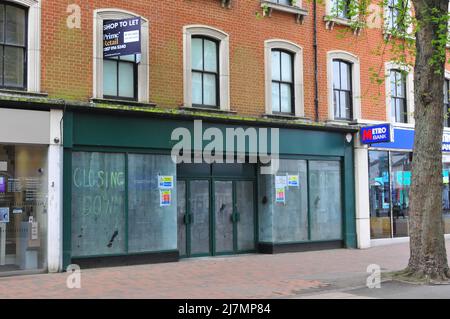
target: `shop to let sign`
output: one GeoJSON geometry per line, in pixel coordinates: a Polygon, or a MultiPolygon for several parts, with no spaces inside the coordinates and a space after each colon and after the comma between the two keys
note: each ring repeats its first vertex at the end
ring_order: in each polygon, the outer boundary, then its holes
{"type": "Polygon", "coordinates": [[[106,57],[125,56],[126,55],[141,54],[141,17],[134,18],[119,20],[105,20],[103,23],[103,56],[106,57]]]}
{"type": "Polygon", "coordinates": [[[394,132],[390,124],[380,124],[382,125],[370,126],[361,128],[361,133],[360,131],[361,139],[361,143],[366,144],[385,143],[394,142],[394,132]]]}

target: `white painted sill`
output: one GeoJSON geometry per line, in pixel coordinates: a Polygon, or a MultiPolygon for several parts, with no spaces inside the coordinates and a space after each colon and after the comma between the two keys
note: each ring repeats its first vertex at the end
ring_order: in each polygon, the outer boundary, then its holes
{"type": "Polygon", "coordinates": [[[283,5],[275,3],[271,1],[265,0],[261,0],[261,7],[264,8],[268,8],[268,16],[271,17],[272,13],[273,10],[290,13],[294,14],[296,17],[297,24],[298,23],[302,24],[304,19],[308,14],[308,10],[304,9],[300,7],[291,5],[292,6],[283,5]]]}

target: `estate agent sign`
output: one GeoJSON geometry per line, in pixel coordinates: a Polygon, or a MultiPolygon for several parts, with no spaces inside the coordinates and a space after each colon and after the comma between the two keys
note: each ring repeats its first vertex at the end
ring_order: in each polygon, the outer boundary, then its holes
{"type": "Polygon", "coordinates": [[[103,58],[137,54],[141,54],[141,17],[134,18],[119,20],[104,20],[103,25],[103,58]]]}

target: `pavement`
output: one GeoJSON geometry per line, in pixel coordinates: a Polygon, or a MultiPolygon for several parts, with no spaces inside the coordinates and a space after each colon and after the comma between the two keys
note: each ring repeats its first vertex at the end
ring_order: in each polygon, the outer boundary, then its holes
{"type": "MultiPolygon", "coordinates": [[[[450,286],[419,286],[393,282],[382,282],[380,289],[370,289],[366,287],[368,275],[367,267],[374,264],[379,265],[382,272],[404,269],[409,259],[409,244],[395,244],[362,250],[350,249],[342,249],[272,255],[262,255],[256,254],[220,257],[185,259],[177,263],[170,263],[81,270],[80,278],[81,288],[68,288],[67,282],[73,283],[74,276],[68,273],[44,274],[9,277],[0,277],[0,299],[22,298],[105,299],[113,298],[162,299],[275,299],[279,298],[294,299],[313,299],[418,298],[450,298],[450,286]]],[[[450,257],[450,241],[447,241],[447,249],[450,257]]]]}

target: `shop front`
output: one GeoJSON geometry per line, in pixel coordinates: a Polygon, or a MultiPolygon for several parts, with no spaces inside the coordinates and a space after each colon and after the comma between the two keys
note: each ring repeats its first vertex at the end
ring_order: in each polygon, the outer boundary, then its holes
{"type": "MultiPolygon", "coordinates": [[[[230,118],[226,123],[220,118],[145,112],[124,114],[111,110],[97,110],[90,108],[88,113],[81,109],[73,109],[65,113],[64,121],[64,265],[77,264],[83,267],[92,267],[176,261],[182,258],[248,253],[273,253],[311,249],[356,247],[354,204],[353,141],[348,141],[347,131],[337,128],[327,130],[303,127],[280,128],[253,120],[251,123],[230,118]],[[223,137],[223,145],[228,145],[229,130],[254,131],[258,137],[261,131],[276,129],[279,136],[279,168],[275,174],[266,174],[263,163],[247,144],[244,151],[240,153],[233,147],[234,154],[213,161],[204,154],[200,160],[193,157],[191,162],[174,160],[172,149],[179,142],[173,133],[180,129],[192,135],[193,150],[206,150],[211,140],[206,138],[196,143],[199,132],[203,138],[210,129],[223,137]],[[201,129],[196,125],[203,119],[201,129]]],[[[258,140],[258,144],[265,143],[264,149],[271,150],[270,138],[258,140]]],[[[233,135],[234,145],[240,144],[237,137],[233,135]]]]}
{"type": "Polygon", "coordinates": [[[56,164],[60,159],[57,151],[58,147],[50,144],[50,133],[52,120],[51,111],[35,111],[29,110],[0,108],[0,276],[15,273],[42,271],[60,271],[60,260],[62,256],[57,244],[49,244],[49,236],[55,237],[61,230],[57,228],[57,220],[61,221],[58,209],[60,202],[57,195],[60,188],[57,177],[61,177],[56,167],[50,168],[50,164],[56,164]],[[53,181],[52,188],[49,192],[49,180],[53,181]],[[53,219],[56,223],[50,223],[48,219],[53,219]],[[52,195],[51,201],[48,195],[52,195]]]}
{"type": "MultiPolygon", "coordinates": [[[[409,194],[411,183],[411,167],[413,158],[414,130],[403,128],[393,128],[394,137],[392,141],[370,144],[365,147],[367,154],[367,179],[368,191],[367,195],[368,203],[367,207],[370,224],[369,230],[371,243],[376,244],[390,242],[385,240],[407,238],[409,234],[409,194]]],[[[450,234],[449,180],[450,156],[447,145],[450,140],[450,134],[446,132],[443,138],[443,172],[442,187],[443,201],[442,205],[445,233],[450,234]]],[[[365,200],[360,196],[359,201],[365,200]]]]}

